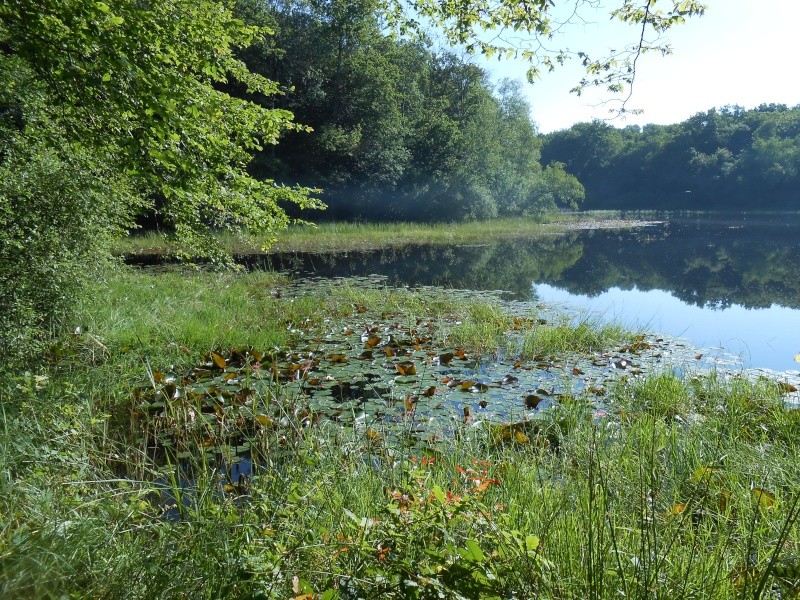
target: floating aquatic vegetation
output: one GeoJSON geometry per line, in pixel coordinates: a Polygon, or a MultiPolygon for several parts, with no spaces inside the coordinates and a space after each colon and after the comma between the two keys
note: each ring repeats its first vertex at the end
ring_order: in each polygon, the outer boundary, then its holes
{"type": "MultiPolygon", "coordinates": [[[[150,382],[134,393],[133,415],[141,425],[141,438],[154,456],[171,448],[177,458],[199,450],[216,455],[259,447],[274,450],[298,437],[297,433],[321,418],[367,432],[379,430],[398,440],[424,446],[445,439],[463,427],[515,425],[541,419],[541,411],[582,393],[600,408],[613,381],[639,375],[660,356],[660,344],[641,335],[628,340],[615,352],[567,352],[526,357],[512,351],[532,329],[550,327],[537,306],[501,302],[496,294],[450,290],[447,297],[464,302],[491,302],[500,309],[470,311],[503,324],[509,343],[495,355],[483,355],[468,347],[449,347],[449,331],[464,317],[440,309],[442,290],[427,288],[402,292],[413,298],[414,315],[394,305],[355,303],[333,317],[289,323],[296,341],[288,348],[219,348],[203,356],[198,364],[182,372],[153,372],[150,382]],[[437,310],[424,309],[436,304],[437,310]]],[[[289,303],[301,296],[325,294],[330,282],[307,280],[288,285],[275,300],[289,303]]],[[[347,280],[346,285],[387,293],[380,279],[347,280]]],[[[517,444],[531,438],[527,425],[509,438],[517,444]]]]}

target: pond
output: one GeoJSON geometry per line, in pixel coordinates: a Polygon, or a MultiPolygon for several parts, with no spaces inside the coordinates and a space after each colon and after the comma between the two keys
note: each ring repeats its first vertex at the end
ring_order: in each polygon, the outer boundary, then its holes
{"type": "Polygon", "coordinates": [[[467,246],[418,246],[380,251],[327,254],[290,254],[267,256],[258,266],[326,277],[375,274],[386,277],[388,285],[403,286],[429,285],[474,290],[503,290],[508,299],[555,304],[580,317],[619,323],[630,327],[689,339],[694,346],[710,354],[733,354],[735,368],[763,368],[777,371],[798,370],[797,356],[800,352],[800,235],[800,215],[794,214],[669,217],[659,224],[627,230],[576,230],[563,235],[527,240],[467,246]]]}

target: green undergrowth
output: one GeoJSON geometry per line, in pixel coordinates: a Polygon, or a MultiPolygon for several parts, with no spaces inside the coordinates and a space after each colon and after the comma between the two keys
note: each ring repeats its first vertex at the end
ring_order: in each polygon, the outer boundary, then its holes
{"type": "MultiPolygon", "coordinates": [[[[455,415],[446,443],[410,445],[402,434],[415,426],[413,402],[405,418],[344,426],[316,416],[305,397],[271,379],[235,403],[228,395],[209,407],[183,400],[167,374],[174,362],[196,375],[201,352],[209,370],[223,377],[233,354],[209,352],[231,345],[262,348],[241,353],[251,361],[228,380],[257,375],[268,349],[291,345],[317,328],[336,327],[341,315],[368,324],[381,317],[404,332],[439,322],[441,342],[490,353],[505,335],[528,337],[549,326],[534,316],[511,315],[489,300],[319,282],[299,295],[293,282],[272,274],[147,274],[124,271],[96,284],[106,292],[84,308],[83,329],[54,349],[49,369],[7,373],[0,380],[0,598],[504,598],[785,598],[797,596],[800,573],[798,514],[800,412],[784,404],[785,384],[714,374],[679,378],[670,371],[618,379],[600,405],[594,395],[563,395],[532,419],[490,423],[455,415]],[[158,412],[141,411],[137,403],[164,395],[158,412]],[[233,441],[224,452],[210,449],[222,435],[233,441]]],[[[563,331],[546,353],[592,349],[615,337],[563,331]]]]}

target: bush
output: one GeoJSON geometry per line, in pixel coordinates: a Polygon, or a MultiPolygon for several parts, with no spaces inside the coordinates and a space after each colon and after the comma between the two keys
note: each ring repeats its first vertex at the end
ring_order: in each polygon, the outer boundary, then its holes
{"type": "Polygon", "coordinates": [[[47,338],[63,326],[84,283],[108,261],[108,239],[127,219],[127,211],[138,205],[123,184],[111,181],[104,172],[103,166],[76,149],[69,157],[71,149],[62,147],[60,154],[31,142],[31,138],[21,135],[5,137],[11,140],[0,160],[0,290],[0,353],[14,361],[38,354],[47,338]]]}

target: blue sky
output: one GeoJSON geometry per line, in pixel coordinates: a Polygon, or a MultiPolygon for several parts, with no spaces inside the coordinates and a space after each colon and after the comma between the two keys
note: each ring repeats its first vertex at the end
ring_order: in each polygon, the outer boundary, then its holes
{"type": "MultiPolygon", "coordinates": [[[[646,55],[639,62],[637,80],[629,107],[643,109],[644,113],[610,121],[614,125],[679,122],[701,111],[732,103],[751,108],[763,103],[782,103],[792,106],[800,104],[800,80],[798,76],[800,57],[800,0],[706,0],[708,9],[703,17],[693,19],[667,33],[674,53],[670,56],[646,55]]],[[[591,90],[580,98],[569,92],[582,75],[580,65],[574,64],[554,73],[546,74],[533,85],[525,83],[523,88],[532,108],[532,117],[543,133],[565,128],[577,122],[610,118],[609,109],[614,104],[601,104],[614,96],[600,90],[591,90]]],[[[574,27],[554,44],[572,49],[604,49],[612,45],[619,48],[621,39],[632,41],[637,37],[634,29],[611,21],[607,18],[609,7],[589,16],[592,22],[574,27]]],[[[504,77],[523,80],[526,68],[523,62],[486,62],[476,59],[498,79],[504,77]]],[[[603,0],[607,7],[614,6],[614,0],[603,0]]]]}

